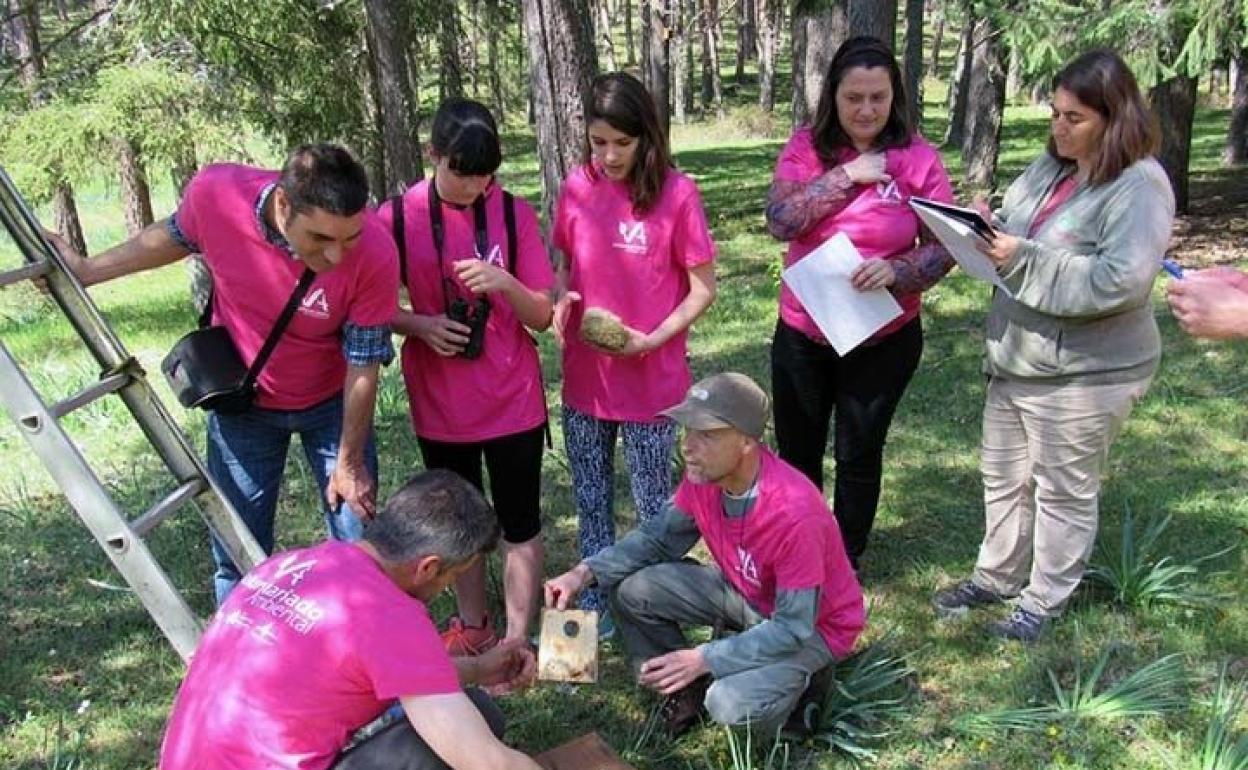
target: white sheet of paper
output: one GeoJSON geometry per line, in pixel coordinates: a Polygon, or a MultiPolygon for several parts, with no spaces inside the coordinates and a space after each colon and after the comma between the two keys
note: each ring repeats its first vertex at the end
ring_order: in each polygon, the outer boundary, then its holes
{"type": "Polygon", "coordinates": [[[887,290],[859,291],[852,286],[848,276],[864,260],[845,233],[838,233],[783,272],[782,277],[838,354],[844,356],[904,311],[887,290]]]}
{"type": "Polygon", "coordinates": [[[960,267],[969,275],[993,284],[1012,297],[1013,295],[997,273],[995,264],[975,246],[979,238],[966,224],[911,201],[911,206],[923,222],[949,251],[960,267]]]}

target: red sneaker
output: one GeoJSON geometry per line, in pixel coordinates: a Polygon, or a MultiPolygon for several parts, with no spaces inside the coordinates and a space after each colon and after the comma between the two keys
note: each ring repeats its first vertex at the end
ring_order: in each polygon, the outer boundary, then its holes
{"type": "Polygon", "coordinates": [[[447,629],[440,635],[449,656],[474,656],[482,654],[497,645],[499,640],[493,629],[488,615],[480,627],[467,626],[459,616],[453,616],[449,621],[447,629]]]}

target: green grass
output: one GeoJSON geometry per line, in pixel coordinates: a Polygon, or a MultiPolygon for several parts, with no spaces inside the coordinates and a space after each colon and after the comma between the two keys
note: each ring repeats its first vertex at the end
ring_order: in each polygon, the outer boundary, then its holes
{"type": "MultiPolygon", "coordinates": [[[[1210,716],[1195,705],[1169,714],[1113,723],[1090,719],[1034,732],[968,736],[952,728],[956,716],[1044,702],[1053,696],[1046,672],[1068,683],[1081,663],[1112,644],[1116,655],[1104,678],[1113,681],[1166,655],[1178,655],[1189,671],[1203,672],[1197,692],[1210,692],[1218,662],[1248,657],[1248,576],[1242,547],[1207,564],[1191,581],[1201,592],[1237,597],[1212,609],[1165,605],[1125,609],[1083,590],[1049,637],[1032,649],[992,641],[974,624],[938,624],[928,608],[933,589],[970,571],[982,531],[982,493],[977,467],[983,380],[980,369],[987,287],[955,273],[924,296],[926,340],[923,362],[896,416],[887,455],[879,519],[862,578],[873,609],[865,642],[885,637],[915,673],[905,717],[888,725],[875,762],[881,768],[1168,768],[1204,742],[1210,716]]],[[[183,667],[72,512],[10,423],[0,432],[0,767],[150,768],[183,667]]],[[[1157,292],[1154,302],[1166,349],[1161,372],[1113,449],[1101,503],[1105,529],[1117,533],[1128,508],[1142,519],[1172,515],[1174,523],[1159,534],[1153,550],[1183,564],[1243,541],[1248,523],[1248,412],[1243,407],[1248,345],[1195,343],[1178,330],[1157,292]]],[[[692,334],[691,363],[695,376],[736,368],[768,383],[767,351],[775,315],[774,265],[783,248],[765,234],[761,206],[785,128],[763,130],[749,107],[734,106],[723,124],[698,123],[674,130],[679,162],[701,185],[720,250],[720,297],[692,334]]],[[[647,728],[655,700],[629,684],[619,648],[607,645],[599,686],[539,687],[507,701],[512,741],[528,751],[542,750],[594,729],[639,769],[733,767],[732,749],[721,730],[709,727],[673,743],[647,728]]],[[[17,287],[0,294],[0,337],[50,398],[67,394],[97,376],[70,329],[34,290],[17,287]]],[[[182,267],[91,289],[122,340],[152,374],[172,341],[193,325],[182,267]]],[[[168,481],[120,406],[99,405],[66,421],[101,475],[127,506],[140,511],[168,489],[168,481]]],[[[204,527],[192,516],[158,530],[152,546],[195,607],[205,615],[211,609],[209,557],[204,527]]],[[[384,374],[377,419],[384,496],[420,465],[397,368],[384,374]]],[[[575,523],[558,422],[544,471],[548,572],[562,571],[576,559],[575,523]]],[[[278,519],[279,547],[301,546],[323,538],[312,478],[293,451],[278,519]]],[[[1014,107],[1006,117],[1001,174],[1006,181],[1040,150],[1048,123],[1045,107],[1014,107]]],[[[115,190],[101,184],[81,189],[79,202],[93,250],[122,237],[115,190]]],[[[1229,177],[1216,166],[1227,113],[1201,109],[1193,151],[1197,181],[1229,177]]],[[[530,197],[538,192],[531,136],[520,130],[508,139],[507,184],[530,197]]],[[[797,746],[787,767],[843,767],[845,758],[814,746],[797,746]]],[[[558,404],[558,358],[547,334],[541,341],[550,404],[558,404]]],[[[202,448],[202,416],[174,409],[192,439],[202,448]]],[[[622,476],[617,495],[622,530],[630,527],[634,511],[622,476]]],[[[929,87],[929,136],[940,136],[938,92],[929,87]]],[[[156,211],[171,209],[171,193],[159,187],[156,211]]],[[[441,616],[451,609],[445,596],[433,608],[441,616]]],[[[752,99],[748,86],[733,103],[752,99]]]]}

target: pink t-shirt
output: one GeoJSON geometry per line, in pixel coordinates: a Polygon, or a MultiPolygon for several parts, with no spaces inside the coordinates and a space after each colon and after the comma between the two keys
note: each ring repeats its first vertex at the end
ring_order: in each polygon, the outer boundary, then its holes
{"type": "Polygon", "coordinates": [[[724,511],[720,488],[712,483],[696,484],[685,478],[677,489],[673,502],[676,508],[693,517],[711,554],[727,580],[757,612],[769,617],[774,612],[777,592],[820,588],[816,627],[830,650],[838,659],[851,653],[866,620],[862,592],[845,551],[836,520],[818,489],[806,477],[767,450],[762,448],[757,500],[742,520],[727,519],[724,511]]]}
{"type": "MultiPolygon", "coordinates": [[[[546,404],[537,348],[506,298],[492,295],[482,356],[474,360],[441,356],[418,338],[407,338],[402,349],[402,363],[414,431],[423,438],[449,442],[478,442],[532,429],[546,420],[546,404]]],[[[501,186],[491,185],[486,194],[488,254],[476,255],[474,209],[443,203],[444,257],[439,263],[430,223],[428,180],[411,188],[403,197],[409,295],[415,314],[436,316],[445,312],[442,277],[450,278],[447,297],[473,298],[452,270],[454,261],[481,256],[502,269],[508,270],[508,247],[501,186]]],[[[516,240],[515,275],[528,289],[545,292],[554,285],[554,276],[535,212],[525,200],[515,199],[516,240]]],[[[389,201],[377,213],[392,233],[393,213],[389,201]]]]}
{"type": "Polygon", "coordinates": [[[658,412],[680,401],[692,381],[686,358],[687,331],[680,332],[659,348],[641,356],[620,357],[608,355],[579,340],[580,321],[586,308],[599,307],[618,315],[623,323],[645,334],[656,329],[689,293],[689,268],[713,262],[716,251],[695,182],[675,169],[669,170],[658,202],[641,217],[634,213],[627,183],[610,180],[585,165],[573,171],[564,182],[556,208],[551,242],[567,259],[569,289],[580,293],[583,301],[573,307],[568,320],[563,357],[563,403],[600,419],[636,422],[654,422],[658,412]]]}
{"type": "Polygon", "coordinates": [[[1058,208],[1072,196],[1077,186],[1076,175],[1072,174],[1059,182],[1054,188],[1049,197],[1033,219],[1028,232],[1028,237],[1034,236],[1058,208]]]}
{"type": "MultiPolygon", "coordinates": [[[[245,363],[254,360],[294,289],[306,265],[266,239],[254,210],[262,188],[278,180],[277,172],[230,164],[217,164],[203,168],[189,184],[175,216],[180,231],[201,249],[215,285],[213,323],[225,326],[245,363]]],[[[342,391],[347,367],[341,348],[342,327],[347,321],[363,327],[389,324],[396,308],[397,284],[395,244],[371,211],[365,213],[362,238],[337,266],[317,275],[258,379],[258,407],[295,411],[314,406],[342,391]]]]}
{"type": "MultiPolygon", "coordinates": [[[[916,134],[907,148],[886,150],[886,170],[893,181],[867,186],[855,186],[850,192],[851,200],[843,209],[826,217],[808,232],[790,242],[785,257],[785,267],[794,264],[838,232],[844,232],[865,259],[890,259],[909,252],[916,245],[920,220],[907,202],[912,195],[944,202],[953,202],[951,186],[938,151],[916,134]]],[[[775,180],[810,182],[828,171],[818,156],[810,128],[801,128],[793,135],[779,157],[774,175],[775,180]]],[[[779,313],[784,323],[818,341],[826,340],[788,285],[782,283],[779,313]]],[[[895,294],[904,314],[876,333],[872,339],[879,339],[901,328],[919,314],[920,294],[895,294]]],[[[840,150],[839,163],[844,165],[861,154],[851,147],[840,150]]]]}
{"type": "Polygon", "coordinates": [[[161,751],[159,770],[317,770],[329,768],[354,731],[378,716],[398,697],[455,693],[460,690],[457,675],[423,603],[401,591],[362,548],[331,540],[319,546],[275,555],[247,574],[218,611],[200,643],[175,701],[161,751]]]}

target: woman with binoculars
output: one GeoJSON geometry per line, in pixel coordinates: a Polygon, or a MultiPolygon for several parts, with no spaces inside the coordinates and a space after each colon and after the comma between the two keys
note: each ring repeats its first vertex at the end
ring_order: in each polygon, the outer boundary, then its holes
{"type": "MultiPolygon", "coordinates": [[[[412,309],[398,311],[392,328],[408,338],[402,347],[402,366],[412,421],[426,469],[448,468],[483,490],[482,460],[488,470],[491,498],[503,530],[506,638],[525,638],[540,596],[543,556],[540,515],[541,460],[548,419],[540,362],[530,331],[542,331],[551,324],[554,277],[533,207],[503,190],[493,178],[502,158],[496,123],[485,105],[466,99],[449,99],[435,113],[428,152],[435,176],[414,186],[401,196],[401,208],[389,200],[379,211],[399,242],[402,278],[412,309]]],[[[452,655],[484,653],[499,641],[486,607],[486,566],[481,560],[454,582],[459,614],[452,619],[443,639],[452,655]]]]}

